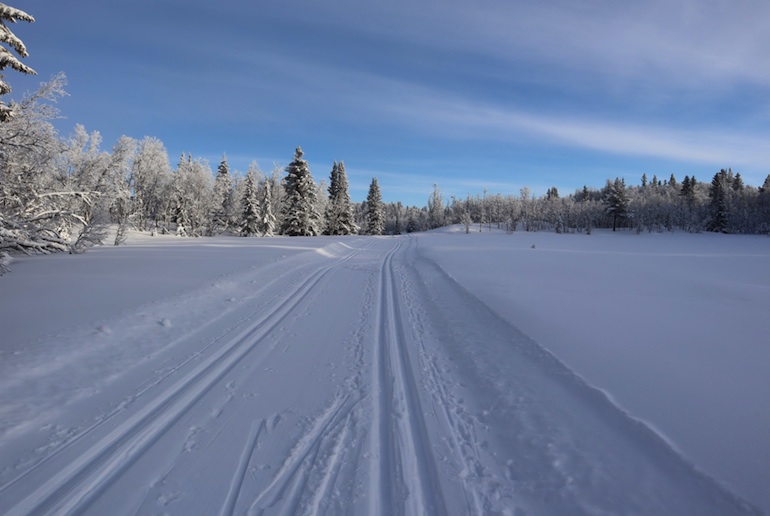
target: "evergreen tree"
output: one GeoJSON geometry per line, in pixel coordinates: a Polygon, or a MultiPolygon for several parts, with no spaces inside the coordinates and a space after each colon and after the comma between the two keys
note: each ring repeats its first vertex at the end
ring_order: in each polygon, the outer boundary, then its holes
{"type": "Polygon", "coordinates": [[[229,171],[226,155],[223,154],[222,160],[218,168],[214,184],[211,219],[211,235],[215,234],[221,231],[227,230],[232,209],[233,201],[233,181],[229,171]]]}
{"type": "MultiPolygon", "coordinates": [[[[34,22],[36,20],[32,16],[22,11],[0,3],[0,44],[0,71],[8,67],[25,74],[36,75],[36,71],[20,62],[3,44],[7,45],[14,49],[21,58],[27,57],[28,53],[26,48],[22,41],[12,33],[5,22],[14,23],[18,21],[34,22]]],[[[13,115],[13,108],[0,101],[0,123],[9,120],[13,115]]],[[[11,92],[11,88],[8,84],[4,82],[4,76],[0,72],[0,96],[11,92]]]]}
{"type": "Polygon", "coordinates": [[[770,233],[770,173],[765,179],[762,186],[758,188],[759,198],[759,208],[758,212],[760,219],[758,222],[758,228],[759,232],[767,234],[770,233]]]}
{"type": "Polygon", "coordinates": [[[590,193],[588,189],[587,185],[584,185],[582,190],[581,193],[581,199],[580,197],[581,202],[586,202],[590,200],[590,193]]]}
{"type": "Polygon", "coordinates": [[[557,187],[551,187],[553,188],[548,188],[546,192],[546,200],[559,199],[559,193],[557,187]]]}
{"type": "Polygon", "coordinates": [[[605,196],[604,201],[606,207],[605,210],[613,219],[613,231],[616,230],[618,219],[622,219],[628,217],[629,198],[627,193],[624,179],[616,178],[614,182],[607,181],[605,196]]]}
{"type": "Polygon", "coordinates": [[[272,180],[269,178],[264,181],[262,192],[260,207],[260,222],[259,229],[263,237],[264,236],[273,236],[276,224],[276,218],[273,207],[272,196],[272,180]]]}
{"type": "Polygon", "coordinates": [[[287,174],[283,182],[285,191],[282,209],[283,217],[282,233],[289,236],[315,236],[319,234],[320,216],[316,208],[316,187],[307,163],[303,158],[303,152],[300,147],[296,147],[294,159],[286,169],[287,174]]]}
{"type": "Polygon", "coordinates": [[[728,200],[728,192],[730,188],[731,173],[723,169],[714,175],[711,184],[709,192],[711,212],[711,219],[708,226],[708,230],[716,232],[728,232],[729,209],[728,200]]]}
{"type": "Polygon", "coordinates": [[[740,173],[736,173],[732,185],[733,190],[737,192],[741,192],[744,190],[745,186],[741,177],[740,173]]]}
{"type": "Polygon", "coordinates": [[[253,167],[249,168],[245,181],[242,202],[241,235],[245,237],[258,236],[261,229],[261,214],[258,195],[257,179],[253,167]]]}
{"type": "Polygon", "coordinates": [[[762,186],[758,189],[760,194],[770,195],[770,174],[767,175],[765,179],[762,186]]]}
{"type": "Polygon", "coordinates": [[[679,187],[676,179],[674,174],[673,173],[670,175],[669,184],[670,186],[675,189],[679,187]]]}
{"type": "Polygon", "coordinates": [[[686,175],[682,183],[680,191],[680,196],[685,198],[690,199],[694,196],[694,186],[689,176],[686,175]]]}
{"type": "Polygon", "coordinates": [[[326,223],[326,227],[324,233],[328,235],[347,235],[356,233],[359,229],[355,223],[352,206],[349,195],[348,188],[348,182],[343,161],[339,163],[335,162],[330,176],[329,197],[325,215],[326,223]]]}
{"type": "Polygon", "coordinates": [[[382,201],[381,192],[378,183],[377,178],[373,178],[371,183],[366,201],[365,212],[366,234],[373,235],[382,235],[384,230],[384,206],[382,201]]]}

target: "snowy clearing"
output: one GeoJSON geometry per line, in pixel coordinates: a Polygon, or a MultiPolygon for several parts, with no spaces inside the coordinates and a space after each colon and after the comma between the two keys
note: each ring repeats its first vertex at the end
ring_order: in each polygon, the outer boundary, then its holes
{"type": "Polygon", "coordinates": [[[770,283],[765,272],[770,252],[768,238],[713,235],[568,235],[485,232],[466,235],[453,228],[402,237],[231,238],[189,239],[132,235],[127,246],[96,248],[84,255],[18,259],[0,284],[0,511],[4,514],[56,513],[115,514],[748,514],[770,509],[760,481],[770,475],[768,408],[761,398],[769,390],[764,322],[770,302],[770,283]]]}

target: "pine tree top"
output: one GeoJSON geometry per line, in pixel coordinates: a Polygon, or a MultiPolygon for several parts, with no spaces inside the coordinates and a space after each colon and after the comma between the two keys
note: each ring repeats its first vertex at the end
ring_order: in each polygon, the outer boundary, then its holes
{"type": "Polygon", "coordinates": [[[217,171],[217,175],[220,176],[224,176],[229,175],[229,165],[227,162],[227,158],[225,154],[223,153],[222,159],[220,163],[217,171]]]}

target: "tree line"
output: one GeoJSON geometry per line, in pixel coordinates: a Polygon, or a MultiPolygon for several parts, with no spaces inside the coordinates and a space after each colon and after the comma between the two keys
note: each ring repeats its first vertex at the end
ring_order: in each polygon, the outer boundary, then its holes
{"type": "Polygon", "coordinates": [[[271,236],[277,234],[296,236],[367,234],[382,234],[385,229],[385,208],[376,178],[372,180],[367,201],[359,204],[351,202],[345,165],[342,161],[333,163],[327,190],[325,181],[316,183],[301,148],[296,149],[293,161],[283,170],[277,166],[267,175],[253,162],[244,175],[232,173],[224,154],[215,174],[206,161],[184,153],[172,168],[164,143],[149,136],[139,141],[123,135],[108,152],[101,149],[102,139],[98,132],[89,133],[79,124],[69,138],[60,138],[50,123],[56,112],[50,103],[63,94],[64,76],[60,74],[20,104],[11,104],[15,115],[0,126],[0,250],[10,249],[22,252],[79,251],[91,244],[103,243],[109,227],[117,227],[114,244],[122,243],[129,228],[160,233],[174,232],[181,236],[209,236],[219,234],[250,236],[271,236]]]}
{"type": "MultiPolygon", "coordinates": [[[[557,187],[549,188],[543,197],[534,197],[528,188],[522,188],[518,196],[496,194],[469,196],[465,199],[452,198],[442,213],[431,218],[431,227],[442,223],[464,224],[467,232],[475,222],[482,226],[528,231],[551,230],[558,232],[590,232],[595,228],[624,229],[642,232],[683,230],[690,232],[714,231],[724,233],[770,234],[770,174],[759,188],[745,184],[740,174],[728,169],[722,169],[714,175],[710,182],[700,182],[693,176],[686,175],[680,183],[674,174],[662,181],[655,176],[650,181],[645,173],[639,185],[628,186],[624,178],[608,179],[604,187],[600,189],[585,187],[566,196],[560,196],[557,187]]],[[[439,189],[435,187],[432,198],[440,197],[439,189]]]]}
{"type": "Polygon", "coordinates": [[[673,174],[665,180],[643,176],[639,185],[629,187],[623,178],[608,180],[602,189],[585,188],[563,197],[554,186],[539,198],[523,187],[518,195],[482,194],[445,200],[437,184],[423,208],[383,202],[377,178],[372,180],[366,202],[351,202],[345,162],[333,162],[328,181],[315,182],[301,148],[297,148],[290,164],[265,173],[253,162],[244,174],[232,173],[225,154],[214,173],[207,161],[183,153],[173,168],[163,143],[153,136],[138,140],[123,135],[109,151],[102,150],[102,137],[78,124],[71,136],[62,139],[50,122],[57,115],[52,103],[64,93],[65,76],[59,74],[22,102],[8,104],[14,115],[0,124],[0,252],[46,253],[59,251],[80,252],[91,245],[105,243],[108,234],[116,246],[125,240],[128,229],[199,237],[222,234],[246,236],[297,236],[365,234],[374,235],[419,231],[463,223],[468,231],[474,225],[527,231],[590,232],[595,228],[630,229],[639,232],[673,230],[770,234],[770,175],[760,188],[744,184],[741,174],[721,169],[708,184],[687,175],[680,183],[673,174]]]}

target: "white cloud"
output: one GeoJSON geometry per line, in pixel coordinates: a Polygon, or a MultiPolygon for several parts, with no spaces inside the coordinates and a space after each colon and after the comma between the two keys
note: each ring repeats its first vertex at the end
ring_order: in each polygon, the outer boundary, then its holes
{"type": "Polygon", "coordinates": [[[396,123],[433,136],[466,139],[519,142],[523,140],[535,143],[568,146],[621,155],[646,156],[688,162],[735,166],[744,165],[761,168],[770,168],[770,135],[749,130],[742,131],[727,127],[697,128],[678,127],[674,125],[644,125],[618,117],[614,119],[598,118],[587,115],[564,115],[542,114],[508,106],[495,105],[488,102],[450,96],[438,91],[416,86],[402,85],[397,96],[370,107],[396,123]]]}

